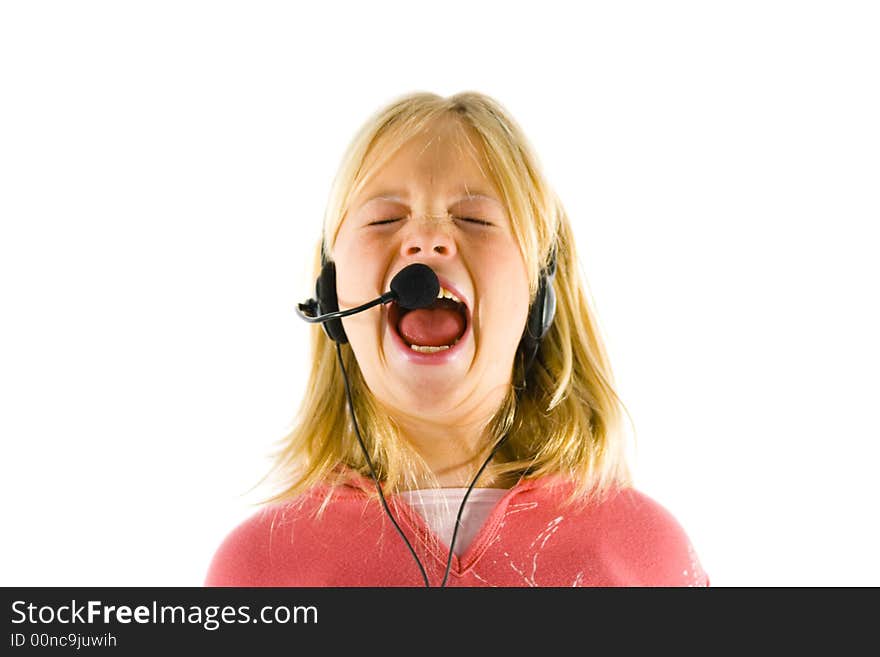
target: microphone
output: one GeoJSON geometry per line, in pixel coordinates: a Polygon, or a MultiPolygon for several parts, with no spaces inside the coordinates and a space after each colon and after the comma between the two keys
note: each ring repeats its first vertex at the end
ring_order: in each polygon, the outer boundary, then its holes
{"type": "Polygon", "coordinates": [[[371,301],[357,307],[342,311],[338,311],[316,316],[318,302],[314,299],[310,299],[306,302],[298,304],[296,311],[302,319],[310,323],[323,323],[333,319],[349,316],[363,311],[377,305],[395,301],[402,307],[408,309],[424,308],[432,304],[436,298],[440,288],[439,280],[433,270],[427,265],[420,263],[413,263],[400,271],[395,275],[390,284],[390,291],[371,301]]]}

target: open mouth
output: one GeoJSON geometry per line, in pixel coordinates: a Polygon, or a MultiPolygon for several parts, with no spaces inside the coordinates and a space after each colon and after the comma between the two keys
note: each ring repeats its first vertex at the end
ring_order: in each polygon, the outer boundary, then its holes
{"type": "Polygon", "coordinates": [[[391,328],[411,350],[423,353],[434,353],[447,350],[455,346],[466,332],[468,325],[468,311],[466,305],[449,298],[437,298],[431,305],[425,308],[413,310],[400,307],[396,302],[389,303],[388,320],[391,328]]]}

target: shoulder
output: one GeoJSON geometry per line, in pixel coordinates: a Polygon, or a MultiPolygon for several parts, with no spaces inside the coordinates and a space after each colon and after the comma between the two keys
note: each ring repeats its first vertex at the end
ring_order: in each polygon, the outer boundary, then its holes
{"type": "Polygon", "coordinates": [[[633,488],[627,488],[618,492],[606,502],[607,523],[611,533],[616,538],[621,560],[630,571],[635,581],[644,586],[708,586],[709,578],[703,570],[694,548],[685,530],[674,515],[664,506],[648,495],[633,488]]]}
{"type": "MultiPolygon", "coordinates": [[[[675,516],[664,506],[648,495],[634,488],[628,487],[609,493],[598,501],[580,506],[574,505],[565,514],[567,522],[572,528],[571,533],[572,540],[580,544],[582,550],[611,568],[619,580],[634,586],[708,586],[709,581],[686,532],[675,516]]],[[[561,495],[552,495],[561,501],[561,495]]]]}
{"type": "Polygon", "coordinates": [[[329,523],[317,521],[315,513],[326,496],[326,489],[318,489],[303,494],[292,500],[268,505],[253,513],[231,530],[221,542],[213,555],[203,585],[214,587],[277,586],[280,565],[288,569],[295,568],[302,551],[309,549],[310,543],[299,538],[304,534],[313,535],[319,527],[327,527],[329,523]]]}
{"type": "Polygon", "coordinates": [[[617,492],[604,502],[608,512],[612,512],[615,518],[620,520],[620,530],[630,533],[634,533],[653,538],[658,541],[670,540],[675,541],[681,539],[684,535],[684,530],[674,515],[664,506],[648,495],[634,488],[627,488],[617,492]]]}
{"type": "Polygon", "coordinates": [[[259,510],[248,517],[228,533],[215,552],[209,566],[204,586],[258,586],[264,579],[269,568],[270,542],[274,526],[280,516],[284,517],[285,507],[281,505],[273,505],[259,510]]]}

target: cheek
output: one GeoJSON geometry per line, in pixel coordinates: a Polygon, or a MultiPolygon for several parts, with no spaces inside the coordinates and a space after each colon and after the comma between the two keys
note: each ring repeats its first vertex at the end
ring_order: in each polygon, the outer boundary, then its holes
{"type": "Polygon", "coordinates": [[[511,335],[518,341],[522,333],[528,313],[528,279],[524,279],[515,286],[511,286],[512,292],[512,297],[509,302],[509,322],[511,335]]]}
{"type": "Polygon", "coordinates": [[[520,335],[528,312],[529,295],[528,284],[528,279],[524,264],[517,252],[501,260],[497,260],[491,270],[487,271],[487,275],[492,282],[488,290],[490,297],[486,299],[486,305],[492,308],[492,314],[504,324],[504,332],[514,336],[520,335]]]}
{"type": "Polygon", "coordinates": [[[348,307],[360,305],[369,301],[381,294],[382,277],[381,272],[382,267],[381,256],[377,251],[361,247],[341,248],[337,249],[336,277],[337,297],[341,305],[348,307]]]}
{"type": "Polygon", "coordinates": [[[374,298],[378,294],[373,294],[377,285],[374,281],[374,277],[366,264],[360,264],[353,262],[347,262],[341,266],[337,265],[337,278],[336,282],[337,296],[340,306],[349,307],[360,305],[374,298]]]}

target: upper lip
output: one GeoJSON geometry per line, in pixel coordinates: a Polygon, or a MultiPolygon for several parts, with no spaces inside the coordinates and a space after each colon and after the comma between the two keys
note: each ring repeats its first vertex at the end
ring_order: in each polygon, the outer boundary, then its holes
{"type": "Polygon", "coordinates": [[[455,295],[465,306],[469,311],[470,307],[470,304],[466,296],[452,283],[447,279],[438,275],[437,277],[441,287],[442,287],[455,295]]]}
{"type": "Polygon", "coordinates": [[[458,287],[447,278],[437,273],[437,276],[440,286],[451,292],[464,304],[467,314],[470,315],[471,304],[469,298],[463,293],[459,287],[458,287]]]}

